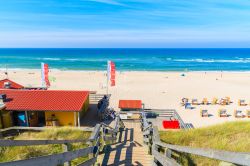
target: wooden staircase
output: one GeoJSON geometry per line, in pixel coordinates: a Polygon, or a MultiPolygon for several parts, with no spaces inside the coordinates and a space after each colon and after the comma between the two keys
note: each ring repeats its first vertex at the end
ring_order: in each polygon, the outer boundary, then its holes
{"type": "Polygon", "coordinates": [[[124,165],[129,166],[133,165],[146,166],[152,165],[153,158],[152,156],[148,154],[148,150],[146,146],[146,145],[143,144],[143,135],[140,128],[140,122],[136,122],[133,121],[129,122],[123,122],[126,127],[126,128],[118,133],[117,139],[116,143],[115,143],[111,145],[106,148],[106,152],[99,157],[99,163],[104,166],[108,165],[109,166],[124,165]]]}

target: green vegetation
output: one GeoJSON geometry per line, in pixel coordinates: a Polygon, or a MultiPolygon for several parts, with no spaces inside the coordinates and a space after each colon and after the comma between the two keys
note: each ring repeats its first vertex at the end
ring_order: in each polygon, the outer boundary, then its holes
{"type": "MultiPolygon", "coordinates": [[[[63,152],[63,148],[62,145],[56,144],[52,144],[50,145],[28,146],[5,147],[0,147],[0,162],[12,161],[16,160],[27,159],[33,157],[54,154],[63,152]]],[[[40,132],[26,132],[15,137],[14,139],[17,140],[67,140],[80,139],[85,140],[83,139],[88,139],[90,135],[90,132],[84,132],[80,130],[71,128],[69,127],[62,127],[64,128],[60,128],[48,129],[44,131],[40,132]]],[[[87,147],[88,146],[84,143],[75,143],[71,144],[71,150],[75,150],[81,148],[87,147]]],[[[88,158],[88,156],[86,156],[74,160],[72,161],[72,165],[76,165],[82,162],[88,158]]]]}
{"type": "MultiPolygon", "coordinates": [[[[160,136],[162,141],[170,144],[174,144],[194,147],[201,148],[209,148],[213,149],[230,151],[239,152],[250,152],[250,121],[246,122],[230,122],[222,124],[209,127],[201,128],[197,129],[176,131],[160,132],[160,136]]],[[[185,154],[180,154],[181,158],[180,162],[184,165],[218,165],[219,161],[193,155],[185,154]]]]}

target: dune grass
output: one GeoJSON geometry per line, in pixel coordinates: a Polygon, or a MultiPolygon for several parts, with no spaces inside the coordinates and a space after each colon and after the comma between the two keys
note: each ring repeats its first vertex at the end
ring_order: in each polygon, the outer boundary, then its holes
{"type": "MultiPolygon", "coordinates": [[[[201,148],[209,148],[213,149],[230,151],[239,152],[250,152],[250,121],[246,122],[230,122],[222,124],[209,127],[202,128],[189,130],[171,131],[166,132],[162,131],[159,133],[162,141],[167,143],[181,145],[194,147],[201,148]]],[[[219,161],[206,158],[193,155],[182,154],[183,159],[181,161],[183,165],[218,165],[219,161]]]]}
{"type": "MultiPolygon", "coordinates": [[[[0,162],[4,162],[18,160],[27,159],[32,157],[36,157],[46,155],[54,154],[63,152],[63,148],[62,145],[54,144],[49,145],[29,146],[5,147],[0,147],[0,162]]],[[[19,135],[14,138],[16,140],[62,140],[85,139],[89,138],[90,134],[90,132],[84,132],[80,130],[71,128],[69,127],[65,127],[61,128],[58,128],[48,129],[44,131],[40,132],[26,132],[19,135]]],[[[84,143],[73,143],[70,148],[73,150],[85,147],[88,146],[84,143]]],[[[73,160],[71,165],[76,165],[85,160],[89,157],[87,156],[73,160]]]]}

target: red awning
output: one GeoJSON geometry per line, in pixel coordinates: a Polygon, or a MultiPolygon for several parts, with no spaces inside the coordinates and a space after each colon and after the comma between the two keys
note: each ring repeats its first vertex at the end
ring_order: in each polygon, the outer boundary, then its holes
{"type": "Polygon", "coordinates": [[[124,109],[141,109],[142,107],[142,101],[140,100],[119,100],[119,108],[124,109]]]}

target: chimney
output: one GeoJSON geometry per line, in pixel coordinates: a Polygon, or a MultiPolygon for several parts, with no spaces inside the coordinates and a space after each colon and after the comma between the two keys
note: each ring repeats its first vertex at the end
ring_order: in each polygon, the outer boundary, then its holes
{"type": "Polygon", "coordinates": [[[4,88],[6,89],[10,89],[11,87],[11,82],[4,82],[4,88]]]}

